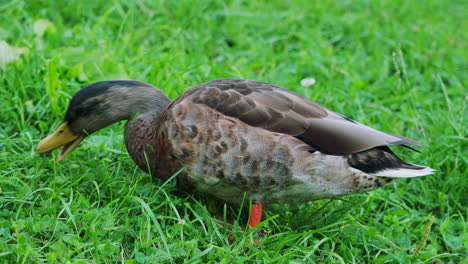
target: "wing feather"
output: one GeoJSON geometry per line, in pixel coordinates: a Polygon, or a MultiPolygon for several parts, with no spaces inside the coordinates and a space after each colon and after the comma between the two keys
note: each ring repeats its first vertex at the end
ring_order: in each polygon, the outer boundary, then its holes
{"type": "Polygon", "coordinates": [[[295,137],[324,153],[332,155],[346,155],[385,145],[401,145],[407,147],[407,145],[421,145],[417,142],[404,137],[379,131],[354,121],[332,111],[305,97],[283,88],[271,84],[247,80],[221,79],[201,84],[190,89],[174,102],[184,104],[201,104],[214,109],[225,115],[237,118],[250,126],[260,127],[273,132],[287,134],[295,137]]]}

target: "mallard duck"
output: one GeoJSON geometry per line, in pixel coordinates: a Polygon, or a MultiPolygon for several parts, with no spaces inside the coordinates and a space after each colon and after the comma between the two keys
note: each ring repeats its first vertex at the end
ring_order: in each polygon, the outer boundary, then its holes
{"type": "Polygon", "coordinates": [[[332,111],[305,97],[276,85],[248,80],[220,79],[196,85],[172,102],[161,90],[143,82],[128,80],[104,81],[94,83],[79,90],[70,101],[63,123],[58,129],[39,143],[36,152],[48,152],[63,146],[57,158],[59,162],[72,151],[89,135],[118,121],[127,120],[125,128],[125,143],[130,156],[142,170],[164,181],[183,169],[177,176],[177,185],[186,190],[206,193],[232,204],[240,204],[246,198],[253,202],[249,224],[252,228],[261,222],[263,204],[280,203],[298,203],[368,191],[384,186],[394,179],[421,176],[434,173],[431,168],[404,162],[390,150],[389,145],[397,145],[413,149],[410,145],[420,145],[416,141],[400,136],[378,131],[332,111]]]}

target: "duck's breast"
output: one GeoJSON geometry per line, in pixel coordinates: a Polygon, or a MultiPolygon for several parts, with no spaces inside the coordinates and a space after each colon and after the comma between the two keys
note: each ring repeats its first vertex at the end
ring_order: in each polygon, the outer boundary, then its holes
{"type": "Polygon", "coordinates": [[[158,115],[154,113],[144,113],[134,120],[127,122],[125,129],[125,141],[126,147],[131,157],[138,166],[141,169],[159,179],[166,180],[179,171],[182,167],[180,161],[173,154],[173,149],[167,134],[167,130],[162,121],[166,115],[165,113],[162,115],[158,115]]]}

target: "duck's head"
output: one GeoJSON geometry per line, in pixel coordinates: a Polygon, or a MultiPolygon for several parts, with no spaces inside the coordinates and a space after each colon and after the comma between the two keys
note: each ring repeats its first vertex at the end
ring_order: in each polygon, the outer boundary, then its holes
{"type": "Polygon", "coordinates": [[[166,95],[158,89],[148,84],[142,82],[129,80],[120,80],[116,81],[105,81],[97,82],[82,88],[73,96],[70,102],[63,122],[52,134],[41,140],[36,149],[36,152],[41,153],[49,152],[63,146],[63,147],[56,160],[60,161],[72,151],[89,135],[116,122],[123,120],[131,120],[139,114],[154,111],[162,112],[162,110],[166,108],[170,101],[166,95]]]}

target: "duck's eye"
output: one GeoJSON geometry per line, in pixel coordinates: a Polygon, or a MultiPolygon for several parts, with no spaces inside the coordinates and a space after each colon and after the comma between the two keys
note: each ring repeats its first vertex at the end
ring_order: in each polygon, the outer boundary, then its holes
{"type": "Polygon", "coordinates": [[[59,134],[65,133],[64,132],[65,131],[63,129],[56,132],[59,134]]]}

